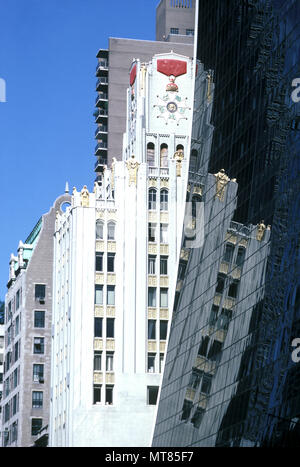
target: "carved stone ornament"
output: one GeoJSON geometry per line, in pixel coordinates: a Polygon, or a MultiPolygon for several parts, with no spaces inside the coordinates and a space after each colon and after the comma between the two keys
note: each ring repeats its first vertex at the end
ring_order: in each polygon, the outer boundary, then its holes
{"type": "Polygon", "coordinates": [[[129,186],[131,186],[131,184],[137,185],[137,175],[138,169],[140,164],[135,160],[135,156],[133,155],[132,154],[131,158],[126,161],[126,165],[129,172],[129,186]]]}
{"type": "Polygon", "coordinates": [[[182,164],[181,166],[182,161],[184,158],[184,153],[182,149],[181,149],[177,151],[176,151],[173,156],[176,161],[176,173],[177,177],[180,177],[181,175],[181,170],[182,164]]]}
{"type": "MultiPolygon", "coordinates": [[[[263,237],[264,237],[264,233],[267,228],[265,224],[263,219],[257,226],[257,233],[256,238],[258,241],[262,241],[263,237]]],[[[269,225],[268,227],[270,227],[269,225]]]]}
{"type": "Polygon", "coordinates": [[[211,92],[212,84],[212,77],[211,73],[208,73],[207,78],[207,98],[208,102],[211,102],[212,96],[211,92]]]}
{"type": "Polygon", "coordinates": [[[216,177],[216,193],[215,197],[219,198],[219,200],[223,202],[224,201],[225,189],[227,184],[230,180],[230,178],[225,174],[225,170],[223,169],[222,169],[217,173],[213,175],[216,177]]]}
{"type": "Polygon", "coordinates": [[[81,206],[84,207],[89,207],[89,192],[86,185],[84,185],[83,189],[81,191],[81,206]]]}

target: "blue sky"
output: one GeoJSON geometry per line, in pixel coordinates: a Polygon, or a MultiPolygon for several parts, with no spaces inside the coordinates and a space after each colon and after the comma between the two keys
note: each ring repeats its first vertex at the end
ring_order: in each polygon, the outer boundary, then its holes
{"type": "Polygon", "coordinates": [[[49,210],[57,196],[64,192],[65,182],[69,181],[69,186],[80,188],[85,184],[92,188],[94,177],[93,167],[95,161],[94,118],[96,53],[99,49],[108,47],[108,37],[123,37],[150,40],[155,40],[155,9],[160,0],[0,0],[0,78],[6,81],[6,103],[0,102],[0,179],[2,222],[0,232],[0,300],[5,298],[10,253],[16,253],[20,238],[23,242],[41,215],[49,210]]]}

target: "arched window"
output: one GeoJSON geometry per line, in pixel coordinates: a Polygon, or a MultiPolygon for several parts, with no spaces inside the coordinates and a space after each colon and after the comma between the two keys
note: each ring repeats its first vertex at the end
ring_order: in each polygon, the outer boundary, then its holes
{"type": "Polygon", "coordinates": [[[168,209],[168,190],[166,189],[162,189],[160,193],[160,210],[163,211],[167,211],[168,209]]]}
{"type": "Polygon", "coordinates": [[[148,209],[151,210],[155,210],[156,208],[156,190],[153,188],[152,187],[149,191],[148,198],[148,209]]]}
{"type": "Polygon", "coordinates": [[[152,167],[155,166],[155,145],[151,142],[150,141],[147,145],[147,162],[151,168],[152,167]]]}
{"type": "Polygon", "coordinates": [[[115,223],[113,222],[109,222],[107,227],[108,229],[108,240],[115,240],[115,223]]]}
{"type": "Polygon", "coordinates": [[[180,144],[176,146],[176,151],[183,151],[184,153],[184,149],[183,145],[180,144]]]}
{"type": "Polygon", "coordinates": [[[168,167],[168,146],[166,144],[162,144],[160,148],[160,167],[168,167]]]}
{"type": "Polygon", "coordinates": [[[103,237],[104,225],[103,221],[102,221],[98,219],[96,222],[96,239],[99,240],[101,239],[102,241],[103,237]]]}
{"type": "Polygon", "coordinates": [[[198,154],[197,150],[193,149],[191,152],[190,164],[190,168],[189,170],[193,172],[196,172],[197,168],[197,162],[198,154]]]}

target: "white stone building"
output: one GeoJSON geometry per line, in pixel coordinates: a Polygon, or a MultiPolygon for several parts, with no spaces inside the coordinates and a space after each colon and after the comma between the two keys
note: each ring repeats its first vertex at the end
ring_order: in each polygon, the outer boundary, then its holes
{"type": "Polygon", "coordinates": [[[130,80],[127,97],[127,130],[124,135],[123,161],[114,160],[111,168],[105,170],[100,184],[96,183],[92,193],[85,187],[79,192],[74,187],[71,207],[57,216],[55,237],[51,396],[49,446],[150,446],[157,395],[160,383],[169,321],[175,289],[187,186],[191,128],[193,109],[195,68],[191,58],[172,53],[156,55],[146,64],[134,59],[130,72],[130,80]]]}

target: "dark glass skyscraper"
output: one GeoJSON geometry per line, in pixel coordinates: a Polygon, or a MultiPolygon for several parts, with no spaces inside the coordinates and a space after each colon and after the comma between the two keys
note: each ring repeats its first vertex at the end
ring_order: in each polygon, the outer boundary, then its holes
{"type": "MultiPolygon", "coordinates": [[[[199,0],[197,56],[214,81],[213,107],[210,123],[214,128],[209,162],[201,147],[206,144],[193,135],[192,144],[200,150],[197,170],[207,176],[201,191],[205,210],[204,241],[202,248],[183,249],[179,265],[178,282],[164,374],[153,441],[153,446],[291,446],[300,443],[300,398],[297,388],[300,381],[300,363],[292,358],[292,341],[300,336],[300,291],[299,282],[300,194],[300,157],[300,107],[295,80],[300,77],[300,2],[292,0],[199,0]],[[238,180],[235,198],[231,182],[227,185],[222,218],[220,200],[213,199],[211,177],[207,171],[211,174],[218,174],[222,168],[229,177],[238,180]]],[[[195,115],[202,110],[196,107],[195,115]]],[[[189,165],[195,164],[192,156],[189,165]]]]}

